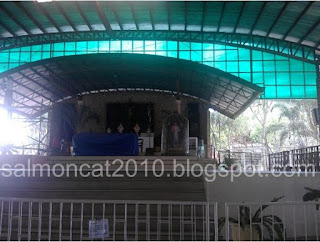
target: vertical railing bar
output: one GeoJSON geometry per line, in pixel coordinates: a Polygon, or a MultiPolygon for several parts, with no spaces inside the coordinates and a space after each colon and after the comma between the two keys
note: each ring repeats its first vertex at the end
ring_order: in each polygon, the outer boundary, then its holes
{"type": "Polygon", "coordinates": [[[113,241],[115,241],[115,235],[116,221],[116,204],[114,204],[114,208],[113,219],[113,241]]]}
{"type": "Polygon", "coordinates": [[[305,227],[304,225],[305,229],[305,238],[307,242],[308,240],[308,234],[307,225],[306,210],[306,206],[305,205],[301,205],[303,206],[304,216],[304,223],[305,227]]]}
{"type": "Polygon", "coordinates": [[[125,214],[124,229],[124,240],[127,241],[127,203],[125,203],[125,214]]]}
{"type": "Polygon", "coordinates": [[[202,205],[202,229],[203,227],[202,232],[202,236],[203,240],[206,240],[206,234],[205,227],[206,229],[205,216],[205,205],[202,205]]]}
{"type": "Polygon", "coordinates": [[[210,212],[209,201],[206,205],[206,241],[210,241],[210,222],[209,215],[210,217],[210,212]]]}
{"type": "Polygon", "coordinates": [[[263,212],[262,205],[260,205],[260,211],[261,211],[260,215],[261,221],[260,219],[261,231],[261,239],[263,240],[264,239],[264,235],[263,222],[263,218],[262,220],[263,216],[263,212]]]}
{"type": "Polygon", "coordinates": [[[172,241],[172,204],[169,204],[168,207],[168,212],[169,228],[169,241],[172,241]]]}
{"type": "Polygon", "coordinates": [[[160,239],[160,234],[161,226],[160,222],[161,218],[161,208],[159,203],[157,206],[157,241],[161,240],[160,239]]]}
{"type": "Polygon", "coordinates": [[[139,233],[138,229],[138,225],[139,209],[139,205],[137,202],[135,205],[135,241],[138,241],[138,237],[139,233]]]}
{"type": "MultiPolygon", "coordinates": [[[[272,217],[272,232],[273,242],[275,239],[275,235],[274,230],[275,232],[274,216],[275,216],[274,213],[274,207],[275,206],[271,205],[272,217]]],[[[261,219],[263,217],[261,213],[261,219]]]]}
{"type": "Polygon", "coordinates": [[[12,219],[13,203],[12,201],[9,201],[9,209],[8,213],[9,211],[8,220],[8,229],[7,240],[10,241],[11,239],[11,233],[12,219]]]}
{"type": "MultiPolygon", "coordinates": [[[[241,214],[240,207],[242,205],[238,205],[238,240],[241,240],[241,223],[240,212],[241,214]]],[[[233,238],[231,239],[235,240],[235,238],[233,238]]]]}
{"type": "Polygon", "coordinates": [[[38,204],[39,208],[38,206],[38,213],[39,211],[38,216],[38,241],[42,240],[41,239],[42,219],[42,202],[39,202],[38,204]]]}
{"type": "MultiPolygon", "coordinates": [[[[285,216],[286,218],[285,213],[285,208],[282,204],[281,208],[282,206],[282,221],[285,221],[285,216]]],[[[285,234],[286,228],[285,223],[283,223],[283,238],[285,242],[286,238],[285,234]]]]}
{"type": "Polygon", "coordinates": [[[229,208],[228,204],[225,204],[225,210],[226,226],[225,225],[226,233],[226,241],[230,241],[230,231],[229,216],[229,208]]]}
{"type": "Polygon", "coordinates": [[[73,231],[72,233],[73,227],[73,203],[71,203],[70,206],[70,234],[69,232],[70,241],[72,241],[72,237],[73,231]]]}
{"type": "Polygon", "coordinates": [[[146,225],[147,233],[147,240],[150,241],[150,204],[147,204],[146,206],[147,212],[146,210],[147,214],[147,227],[146,225]]]}
{"type": "Polygon", "coordinates": [[[2,232],[2,227],[3,215],[3,211],[4,201],[1,201],[1,210],[0,225],[0,238],[1,240],[2,232]]]}
{"type": "Polygon", "coordinates": [[[219,229],[218,225],[219,227],[218,220],[218,206],[217,201],[214,205],[214,218],[215,234],[215,241],[218,241],[218,235],[219,229]]]}
{"type": "MultiPolygon", "coordinates": [[[[253,235],[252,222],[252,207],[250,204],[249,209],[249,215],[250,213],[249,219],[250,233],[250,239],[252,242],[253,238],[252,240],[253,235]]],[[[260,228],[263,229],[263,227],[260,228]]]]}
{"type": "Polygon", "coordinates": [[[191,228],[191,235],[193,241],[194,239],[194,223],[193,208],[193,204],[191,204],[190,207],[190,214],[191,212],[190,216],[191,228]]]}
{"type": "Polygon", "coordinates": [[[81,208],[80,223],[81,221],[80,228],[80,241],[84,240],[83,239],[83,217],[84,207],[84,203],[81,203],[81,208]]]}
{"type": "Polygon", "coordinates": [[[29,202],[29,207],[28,222],[28,241],[31,241],[31,236],[32,222],[33,202],[29,202]]]}
{"type": "Polygon", "coordinates": [[[296,219],[295,206],[291,206],[293,207],[293,214],[294,228],[294,240],[296,241],[297,240],[296,235],[296,219]]]}
{"type": "Polygon", "coordinates": [[[60,211],[59,220],[59,241],[63,240],[62,239],[62,223],[63,209],[63,204],[61,201],[60,205],[60,209],[59,213],[60,211]]]}
{"type": "Polygon", "coordinates": [[[184,240],[184,205],[182,204],[180,204],[180,239],[181,241],[184,240]]]}
{"type": "Polygon", "coordinates": [[[19,203],[19,208],[18,223],[18,241],[21,241],[21,237],[22,223],[22,209],[23,203],[21,200],[19,203]]]}
{"type": "Polygon", "coordinates": [[[52,223],[52,202],[50,202],[49,205],[49,220],[48,235],[48,241],[51,241],[51,237],[52,223]]]}
{"type": "Polygon", "coordinates": [[[105,235],[104,237],[105,231],[105,203],[103,203],[103,212],[102,217],[103,221],[102,236],[102,241],[104,241],[104,239],[105,235]]]}
{"type": "MultiPolygon", "coordinates": [[[[92,212],[91,210],[92,213],[91,216],[92,221],[95,220],[94,215],[95,204],[93,203],[91,203],[92,212]]],[[[93,241],[93,237],[92,236],[91,241],[93,241]]]]}
{"type": "Polygon", "coordinates": [[[315,224],[316,238],[317,242],[319,240],[318,235],[318,213],[314,213],[315,217],[315,224]]]}
{"type": "MultiPolygon", "coordinates": [[[[195,234],[194,238],[195,242],[197,239],[197,219],[196,206],[198,205],[193,205],[194,220],[194,236],[195,234]]],[[[210,219],[209,217],[209,221],[210,223],[210,219]]]]}

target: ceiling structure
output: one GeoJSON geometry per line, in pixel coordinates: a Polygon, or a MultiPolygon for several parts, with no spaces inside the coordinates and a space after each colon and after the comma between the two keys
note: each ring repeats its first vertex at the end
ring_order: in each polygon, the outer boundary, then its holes
{"type": "MultiPolygon", "coordinates": [[[[198,99],[211,105],[216,110],[231,118],[235,118],[262,93],[263,89],[244,80],[215,68],[189,61],[157,56],[132,54],[95,54],[87,55],[60,57],[30,63],[0,74],[0,83],[13,83],[13,103],[12,107],[15,112],[31,117],[36,117],[48,110],[52,104],[77,95],[82,95],[94,93],[117,91],[146,91],[172,93],[179,91],[182,95],[198,99]],[[122,71],[125,65],[126,70],[122,71]]],[[[0,94],[0,98],[5,97],[3,90],[0,94]]]]}
{"type": "Polygon", "coordinates": [[[280,1],[266,2],[268,1],[232,2],[223,1],[207,2],[196,1],[192,2],[132,2],[86,1],[19,2],[14,1],[10,2],[0,2],[0,32],[1,40],[0,49],[46,42],[58,42],[65,38],[70,40],[106,38],[114,39],[137,38],[175,39],[186,40],[222,42],[239,45],[248,45],[255,48],[279,52],[307,59],[313,55],[313,50],[319,50],[320,42],[320,20],[319,16],[320,2],[303,1],[299,2],[280,1]]]}
{"type": "MultiPolygon", "coordinates": [[[[315,64],[315,54],[320,53],[320,2],[303,1],[299,2],[280,1],[268,2],[264,1],[236,2],[219,1],[211,2],[163,2],[125,2],[89,1],[13,2],[0,2],[0,52],[19,47],[52,43],[97,40],[148,40],[181,41],[222,44],[254,50],[258,50],[315,64]]],[[[68,93],[61,91],[61,97],[57,96],[52,87],[43,86],[41,90],[45,90],[46,94],[22,84],[30,77],[30,82],[36,83],[37,75],[30,74],[27,79],[21,79],[20,74],[13,74],[18,69],[14,68],[1,74],[2,79],[19,77],[22,81],[14,85],[15,97],[15,102],[27,107],[21,113],[31,115],[39,113],[37,109],[27,109],[31,106],[46,106],[53,102],[67,97],[68,93]],[[37,97],[44,96],[42,101],[37,97]]],[[[23,74],[29,74],[33,72],[28,66],[33,66],[33,62],[21,66],[21,70],[28,71],[23,74]]],[[[63,89],[72,83],[66,84],[61,81],[54,84],[57,90],[63,89]]],[[[200,98],[210,101],[207,94],[200,98]]],[[[257,87],[246,81],[248,87],[257,87]]],[[[235,115],[236,111],[232,110],[229,116],[235,115]]],[[[39,66],[43,62],[34,62],[39,66]]],[[[46,64],[48,60],[41,60],[46,64]]],[[[218,71],[212,68],[213,73],[218,71]]],[[[75,94],[74,90],[70,94],[75,94]]]]}

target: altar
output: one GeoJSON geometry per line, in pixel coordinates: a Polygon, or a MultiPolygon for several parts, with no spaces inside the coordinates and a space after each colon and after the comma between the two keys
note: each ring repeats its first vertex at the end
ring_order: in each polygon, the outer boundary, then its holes
{"type": "Polygon", "coordinates": [[[138,137],[133,133],[129,133],[123,134],[119,133],[105,134],[82,133],[74,136],[72,140],[73,146],[73,155],[76,156],[134,156],[139,154],[138,145],[138,137]]]}
{"type": "Polygon", "coordinates": [[[182,97],[181,104],[177,105],[177,100],[175,96],[166,94],[146,93],[127,93],[115,93],[88,95],[78,99],[72,99],[65,103],[56,104],[51,114],[50,136],[51,146],[56,150],[50,155],[68,156],[66,155],[83,156],[155,156],[164,155],[168,156],[173,155],[197,155],[197,147],[189,146],[189,136],[206,141],[209,136],[208,128],[209,126],[208,106],[200,102],[190,98],[182,97]],[[180,112],[183,118],[172,118],[180,112]]]}

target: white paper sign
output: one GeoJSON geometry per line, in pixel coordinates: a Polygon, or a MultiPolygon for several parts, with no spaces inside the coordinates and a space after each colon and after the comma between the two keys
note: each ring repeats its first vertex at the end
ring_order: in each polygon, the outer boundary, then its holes
{"type": "Polygon", "coordinates": [[[108,238],[109,236],[109,232],[108,219],[103,219],[105,220],[100,219],[102,220],[90,220],[89,223],[89,237],[93,239],[104,238],[108,238]]]}

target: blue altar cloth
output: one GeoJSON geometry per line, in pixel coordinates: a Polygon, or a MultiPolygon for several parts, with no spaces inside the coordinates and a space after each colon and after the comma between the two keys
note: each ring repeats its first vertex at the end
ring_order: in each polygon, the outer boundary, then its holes
{"type": "Polygon", "coordinates": [[[138,138],[136,134],[132,133],[120,134],[121,133],[103,134],[81,133],[74,136],[72,140],[74,151],[73,155],[78,156],[134,156],[139,154],[138,142],[138,138]]]}

